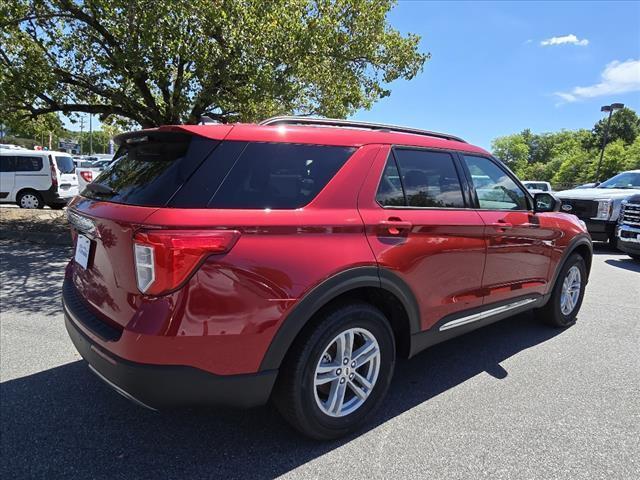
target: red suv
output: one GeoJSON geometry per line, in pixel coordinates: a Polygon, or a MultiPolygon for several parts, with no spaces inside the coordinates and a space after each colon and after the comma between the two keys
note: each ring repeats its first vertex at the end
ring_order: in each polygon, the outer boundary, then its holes
{"type": "Polygon", "coordinates": [[[592,246],[585,225],[574,216],[557,212],[560,202],[543,192],[533,198],[510,171],[487,152],[453,136],[403,127],[338,120],[280,117],[259,124],[168,126],[121,135],[115,161],[67,209],[75,245],[74,259],[68,264],[63,289],[63,304],[69,336],[94,373],[124,396],[153,410],[174,405],[227,405],[245,407],[260,405],[272,398],[282,415],[301,432],[318,439],[336,438],[357,429],[381,402],[389,386],[397,357],[410,357],[429,346],[528,309],[553,326],[566,327],[576,322],[591,264],[592,246]]]}

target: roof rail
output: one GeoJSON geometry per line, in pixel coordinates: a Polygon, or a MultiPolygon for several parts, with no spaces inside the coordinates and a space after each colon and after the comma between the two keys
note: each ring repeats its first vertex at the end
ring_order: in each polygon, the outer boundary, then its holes
{"type": "Polygon", "coordinates": [[[342,127],[404,133],[434,137],[466,143],[462,138],[447,134],[435,132],[409,127],[387,124],[339,119],[324,118],[297,116],[276,116],[262,121],[258,124],[264,126],[287,125],[319,126],[334,127],[342,127]]]}

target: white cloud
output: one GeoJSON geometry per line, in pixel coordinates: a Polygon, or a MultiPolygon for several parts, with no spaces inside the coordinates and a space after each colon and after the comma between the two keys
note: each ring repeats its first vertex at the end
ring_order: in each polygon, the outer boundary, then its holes
{"type": "Polygon", "coordinates": [[[571,44],[579,46],[586,46],[589,44],[589,40],[585,38],[580,40],[576,35],[572,34],[562,36],[554,37],[540,41],[540,46],[550,46],[567,44],[571,44]]]}
{"type": "Polygon", "coordinates": [[[574,102],[583,99],[630,92],[640,91],[640,60],[632,59],[622,62],[616,60],[607,64],[601,75],[602,81],[593,85],[584,87],[574,87],[570,92],[557,92],[554,94],[567,102],[574,102]]]}

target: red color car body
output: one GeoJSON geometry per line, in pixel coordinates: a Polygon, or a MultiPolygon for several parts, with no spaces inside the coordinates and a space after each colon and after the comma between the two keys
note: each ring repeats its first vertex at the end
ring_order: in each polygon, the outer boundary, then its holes
{"type": "Polygon", "coordinates": [[[125,396],[153,409],[178,404],[222,404],[247,407],[267,402],[273,390],[291,398],[294,387],[282,379],[284,370],[297,372],[296,365],[330,365],[339,343],[310,359],[304,350],[334,311],[354,303],[365,309],[352,317],[367,317],[367,305],[387,322],[394,355],[384,352],[387,332],[356,325],[348,335],[362,349],[375,339],[381,353],[377,365],[338,374],[329,385],[353,385],[341,402],[352,405],[343,412],[329,401],[335,393],[316,386],[315,423],[304,423],[305,405],[284,415],[302,431],[317,438],[331,438],[353,430],[379,399],[368,398],[379,382],[382,397],[392,371],[395,354],[408,357],[433,344],[529,308],[539,308],[558,325],[551,308],[557,283],[569,259],[581,258],[579,286],[557,294],[566,301],[578,287],[578,295],[563,323],[571,325],[579,308],[591,260],[591,241],[583,225],[573,216],[558,212],[552,196],[541,197],[536,208],[528,192],[505,167],[483,150],[446,135],[388,130],[369,125],[315,124],[298,118],[265,125],[210,125],[167,127],[122,135],[116,162],[68,206],[68,214],[74,240],[88,247],[67,264],[63,298],[67,329],[76,347],[96,374],[125,396]],[[374,381],[356,385],[348,379],[368,376],[374,381]]]}

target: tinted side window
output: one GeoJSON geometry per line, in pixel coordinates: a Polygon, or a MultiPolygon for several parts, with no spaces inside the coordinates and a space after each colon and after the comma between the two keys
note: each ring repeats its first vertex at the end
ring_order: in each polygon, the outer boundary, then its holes
{"type": "Polygon", "coordinates": [[[405,191],[408,205],[416,207],[445,208],[465,208],[461,185],[457,173],[452,156],[449,153],[406,149],[395,149],[394,153],[402,176],[402,185],[405,191]]]}
{"type": "Polygon", "coordinates": [[[400,175],[397,165],[392,153],[390,153],[377,192],[376,199],[381,206],[405,206],[406,204],[404,193],[402,186],[400,175]]]}
{"type": "Polygon", "coordinates": [[[528,204],[526,195],[520,187],[509,177],[505,171],[488,158],[474,156],[468,155],[464,155],[464,159],[471,174],[478,199],[480,208],[495,210],[528,210],[528,204]]]}
{"type": "Polygon", "coordinates": [[[15,170],[15,156],[2,155],[1,157],[0,155],[0,172],[14,172],[15,170]]]}
{"type": "Polygon", "coordinates": [[[34,172],[42,170],[43,162],[41,157],[15,156],[15,171],[20,172],[34,172]]]}
{"type": "Polygon", "coordinates": [[[208,206],[212,208],[261,209],[265,208],[280,209],[290,209],[299,208],[309,203],[329,181],[355,150],[354,148],[328,146],[275,143],[249,143],[222,182],[210,201],[208,206]]]}

